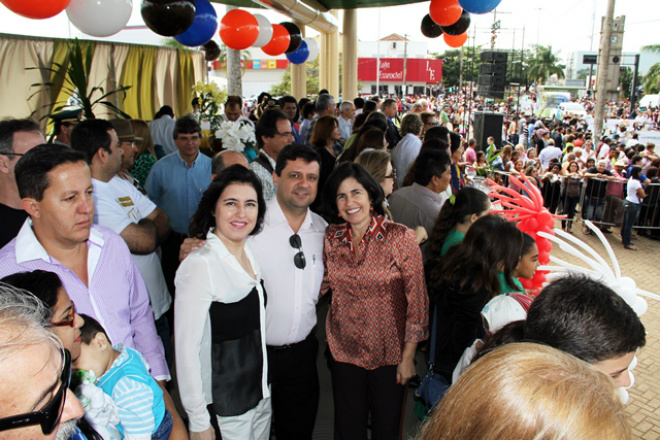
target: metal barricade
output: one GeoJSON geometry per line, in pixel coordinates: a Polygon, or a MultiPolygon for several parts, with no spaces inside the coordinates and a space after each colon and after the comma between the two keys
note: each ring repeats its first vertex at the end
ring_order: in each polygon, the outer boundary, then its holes
{"type": "Polygon", "coordinates": [[[626,180],[610,180],[590,177],[592,178],[584,178],[583,193],[580,204],[581,208],[581,218],[584,220],[590,220],[602,229],[607,231],[609,227],[614,226],[620,227],[622,223],[624,210],[623,203],[625,196],[626,184],[626,180]]]}
{"type": "Polygon", "coordinates": [[[651,183],[644,188],[646,196],[643,200],[639,217],[637,222],[634,228],[637,228],[640,235],[647,236],[660,239],[660,182],[656,183],[651,183]]]}

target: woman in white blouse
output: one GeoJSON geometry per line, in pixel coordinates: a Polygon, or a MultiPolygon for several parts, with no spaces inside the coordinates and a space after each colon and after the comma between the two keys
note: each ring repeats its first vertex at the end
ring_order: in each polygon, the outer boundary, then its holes
{"type": "Polygon", "coordinates": [[[253,172],[239,165],[234,165],[221,172],[206,190],[192,219],[189,233],[191,237],[206,239],[204,246],[193,251],[181,264],[176,274],[175,327],[176,364],[179,389],[182,403],[188,415],[191,440],[214,439],[215,435],[206,404],[212,404],[224,440],[268,439],[270,431],[271,408],[269,387],[267,381],[267,360],[265,342],[265,294],[261,281],[260,270],[246,241],[249,235],[258,234],[266,211],[261,183],[253,172]]]}

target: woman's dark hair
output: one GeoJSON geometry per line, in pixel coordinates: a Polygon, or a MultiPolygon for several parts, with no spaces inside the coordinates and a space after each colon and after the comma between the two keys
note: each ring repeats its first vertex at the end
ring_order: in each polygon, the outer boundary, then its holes
{"type": "Polygon", "coordinates": [[[575,356],[582,360],[592,364],[622,356],[635,351],[646,344],[645,329],[641,321],[634,311],[618,294],[601,282],[582,275],[572,274],[554,281],[546,286],[532,304],[528,313],[527,320],[509,324],[501,329],[488,339],[479,354],[481,356],[505,342],[511,342],[510,333],[517,334],[520,341],[543,343],[575,356]]]}
{"type": "MultiPolygon", "coordinates": [[[[42,302],[45,307],[50,311],[56,305],[58,298],[58,293],[59,289],[64,287],[58,275],[52,272],[41,270],[35,270],[31,272],[19,272],[3,277],[0,281],[31,293],[42,302]]],[[[52,312],[46,317],[49,322],[52,317],[52,312]]]]}
{"type": "Polygon", "coordinates": [[[447,142],[449,131],[446,127],[442,126],[436,126],[429,128],[426,132],[423,140],[426,141],[435,138],[440,139],[447,142]]]}
{"type": "Polygon", "coordinates": [[[250,235],[256,235],[261,229],[266,209],[262,186],[261,182],[254,172],[241,165],[236,164],[226,168],[216,176],[202,196],[197,209],[191,220],[189,231],[189,237],[204,239],[211,228],[216,226],[214,213],[219,199],[225,189],[232,184],[249,184],[254,188],[257,194],[258,208],[258,212],[257,221],[254,229],[250,233],[250,235]]]}
{"type": "Polygon", "coordinates": [[[643,167],[637,166],[633,166],[631,170],[631,175],[630,177],[637,180],[641,180],[642,168],[643,167]]]}
{"type": "Polygon", "coordinates": [[[357,141],[356,158],[363,151],[368,148],[380,150],[385,149],[384,132],[377,128],[371,128],[362,133],[357,141]]]}
{"type": "Polygon", "coordinates": [[[523,241],[523,234],[514,224],[496,215],[483,216],[471,226],[462,242],[449,254],[438,263],[430,267],[429,287],[435,295],[440,294],[449,287],[454,291],[465,295],[471,295],[485,288],[487,292],[485,303],[502,292],[499,273],[503,271],[505,282],[509,285],[514,285],[512,273],[519,263],[523,241]]]}
{"type": "Polygon", "coordinates": [[[326,220],[330,223],[341,223],[345,222],[339,215],[336,200],[337,192],[343,181],[349,178],[353,178],[364,187],[367,192],[373,208],[377,215],[385,215],[383,207],[384,193],[381,186],[371,175],[365,168],[358,164],[351,162],[345,162],[338,165],[329,176],[324,188],[324,195],[326,220]]]}
{"type": "Polygon", "coordinates": [[[457,224],[465,222],[466,218],[474,214],[480,214],[488,209],[490,202],[488,197],[483,191],[470,187],[464,187],[458,191],[453,204],[448,200],[443,205],[430,234],[429,243],[429,250],[431,258],[435,259],[440,257],[441,250],[448,233],[455,228],[457,224]]]}
{"type": "Polygon", "coordinates": [[[462,144],[462,139],[459,133],[451,132],[449,133],[450,139],[450,148],[452,155],[462,144]]]}
{"type": "Polygon", "coordinates": [[[309,102],[304,105],[302,112],[303,119],[307,119],[309,115],[311,115],[315,113],[315,106],[313,102],[309,102]]]}
{"type": "Polygon", "coordinates": [[[367,118],[368,114],[366,114],[362,112],[355,117],[355,121],[354,121],[352,133],[357,133],[361,128],[365,122],[367,118]]]}
{"type": "Polygon", "coordinates": [[[523,233],[523,244],[521,248],[520,257],[521,258],[532,251],[535,245],[536,247],[536,242],[532,236],[526,233],[523,233]]]}
{"type": "Polygon", "coordinates": [[[363,108],[363,113],[368,114],[377,110],[378,104],[377,102],[371,100],[367,100],[363,108]]]}
{"type": "MultiPolygon", "coordinates": [[[[448,146],[447,142],[439,138],[432,138],[428,139],[424,138],[426,139],[423,143],[420,149],[420,154],[427,150],[438,150],[446,152],[448,146]]],[[[410,165],[404,178],[401,187],[411,186],[415,181],[415,170],[416,158],[410,165]]],[[[404,170],[401,170],[402,173],[404,170]]]]}
{"type": "Polygon", "coordinates": [[[329,140],[334,129],[339,126],[337,118],[331,115],[326,115],[316,119],[309,142],[313,145],[320,148],[325,148],[328,140],[329,140]]]}
{"type": "Polygon", "coordinates": [[[381,119],[377,118],[373,118],[366,120],[357,133],[355,138],[348,149],[344,151],[338,159],[338,162],[353,162],[357,158],[358,154],[358,148],[359,140],[363,134],[370,130],[375,128],[381,130],[384,134],[387,130],[387,122],[381,119]]]}

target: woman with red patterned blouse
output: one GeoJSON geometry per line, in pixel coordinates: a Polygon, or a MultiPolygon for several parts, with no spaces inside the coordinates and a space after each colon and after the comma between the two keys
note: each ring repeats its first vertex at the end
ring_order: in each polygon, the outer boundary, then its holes
{"type": "Polygon", "coordinates": [[[367,421],[371,412],[371,439],[398,439],[402,403],[406,383],[415,374],[414,359],[417,344],[428,337],[428,299],[426,294],[422,256],[413,231],[402,225],[387,220],[383,211],[383,189],[361,165],[347,162],[338,166],[329,177],[325,190],[328,217],[335,223],[328,226],[325,237],[324,256],[326,266],[322,294],[332,289],[332,301],[327,320],[327,337],[331,356],[330,363],[333,387],[335,419],[334,425],[335,439],[367,439],[367,421]]]}

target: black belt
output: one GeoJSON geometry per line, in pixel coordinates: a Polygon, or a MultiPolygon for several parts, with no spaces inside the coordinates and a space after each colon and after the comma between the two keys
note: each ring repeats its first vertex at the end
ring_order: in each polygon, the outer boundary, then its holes
{"type": "Polygon", "coordinates": [[[284,351],[286,351],[299,345],[305,342],[312,337],[313,337],[314,331],[313,329],[308,336],[303,340],[295,343],[277,346],[267,345],[267,349],[270,350],[277,352],[284,351]]]}

